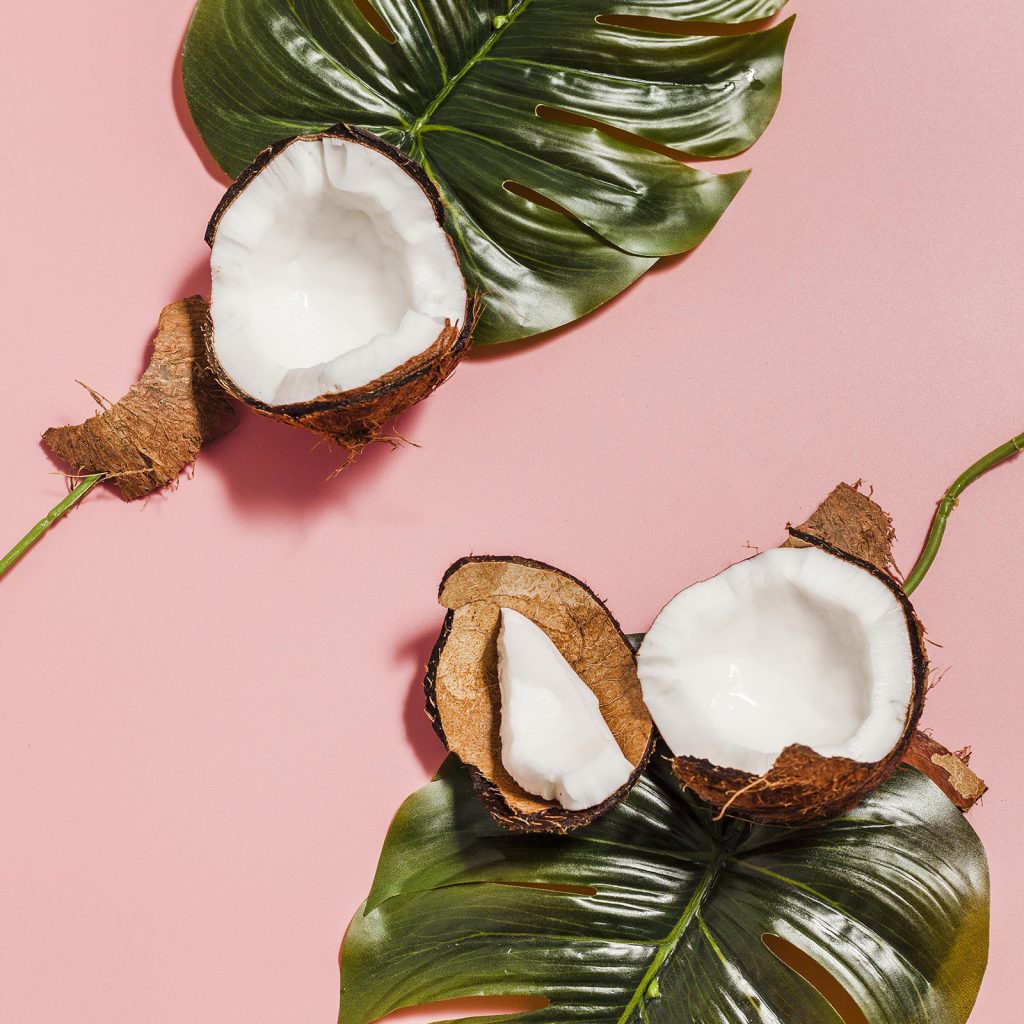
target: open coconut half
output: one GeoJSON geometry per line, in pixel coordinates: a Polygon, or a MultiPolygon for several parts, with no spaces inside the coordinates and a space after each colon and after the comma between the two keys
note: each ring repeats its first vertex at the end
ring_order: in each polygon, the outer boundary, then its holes
{"type": "Polygon", "coordinates": [[[207,229],[212,272],[210,363],[227,390],[256,410],[326,434],[355,449],[376,437],[383,423],[427,395],[448,377],[468,348],[476,301],[468,295],[456,252],[444,228],[444,210],[437,191],[418,165],[381,139],[362,130],[339,125],[321,133],[289,139],[263,152],[226,193],[207,229]]]}
{"type": "Polygon", "coordinates": [[[798,545],[763,552],[681,592],[662,610],[641,644],[637,663],[645,700],[673,758],[681,782],[720,810],[757,821],[793,824],[833,816],[856,804],[900,765],[922,708],[927,668],[921,628],[902,589],[882,568],[803,531],[791,531],[798,545]]]}
{"type": "Polygon", "coordinates": [[[471,768],[476,788],[489,812],[500,825],[521,831],[564,832],[590,823],[626,796],[650,758],[654,727],[643,701],[632,648],[601,601],[582,582],[548,565],[521,558],[473,557],[454,563],[442,581],[438,598],[449,610],[429,664],[425,681],[427,711],[446,746],[471,768]]]}

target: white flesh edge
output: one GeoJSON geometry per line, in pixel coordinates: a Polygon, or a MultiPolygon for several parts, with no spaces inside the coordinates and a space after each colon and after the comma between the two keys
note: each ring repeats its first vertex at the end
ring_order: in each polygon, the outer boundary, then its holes
{"type": "Polygon", "coordinates": [[[903,608],[892,591],[865,569],[816,548],[778,548],[757,555],[681,592],[663,609],[643,641],[637,659],[645,703],[673,754],[705,759],[716,765],[764,775],[787,745],[803,744],[825,757],[844,757],[869,764],[883,759],[897,743],[904,729],[915,683],[911,640],[903,608]]]}
{"type": "Polygon", "coordinates": [[[271,406],[299,402],[364,386],[432,346],[448,319],[453,325],[465,319],[466,286],[451,247],[420,184],[392,159],[365,145],[330,136],[318,140],[300,139],[287,146],[245,187],[224,213],[217,228],[211,256],[213,344],[220,366],[243,392],[271,406]]]}
{"type": "Polygon", "coordinates": [[[502,608],[498,644],[498,662],[501,699],[501,753],[503,766],[524,790],[546,800],[554,800],[565,809],[580,810],[600,804],[627,783],[634,767],[622,753],[602,715],[596,695],[572,669],[545,631],[513,609],[502,608]]]}

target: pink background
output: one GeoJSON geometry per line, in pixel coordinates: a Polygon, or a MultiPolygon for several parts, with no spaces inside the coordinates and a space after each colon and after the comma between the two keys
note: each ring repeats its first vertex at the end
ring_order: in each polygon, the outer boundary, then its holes
{"type": "MultiPolygon", "coordinates": [[[[793,2],[797,18],[778,118],[746,159],[754,174],[714,234],[691,258],[669,262],[589,321],[536,344],[480,354],[399,426],[422,447],[374,451],[329,483],[339,457],[301,434],[249,414],[176,491],[128,507],[106,492],[91,497],[0,584],[0,1019],[11,1024],[270,1024],[335,1020],[338,942],[368,886],[392,811],[437,765],[442,754],[420,711],[420,671],[441,619],[434,588],[448,563],[467,552],[520,553],[551,561],[592,582],[629,630],[646,629],[660,605],[681,587],[782,538],[783,524],[806,514],[837,480],[866,479],[899,525],[899,562],[910,566],[939,493],[965,464],[1024,427],[1021,264],[1024,13],[1019,3],[793,2]]],[[[37,443],[42,429],[94,411],[76,378],[115,398],[137,377],[162,304],[208,287],[203,229],[224,185],[197,150],[177,82],[176,57],[191,1],[58,3],[6,8],[0,78],[6,135],[3,272],[4,323],[0,540],[11,542],[64,494],[64,483],[37,443]]],[[[993,873],[993,953],[975,1021],[1016,1024],[1022,954],[1019,765],[1024,462],[977,483],[956,515],[938,564],[916,598],[943,675],[925,719],[949,747],[970,743],[993,791],[971,818],[987,842],[993,873]]]]}

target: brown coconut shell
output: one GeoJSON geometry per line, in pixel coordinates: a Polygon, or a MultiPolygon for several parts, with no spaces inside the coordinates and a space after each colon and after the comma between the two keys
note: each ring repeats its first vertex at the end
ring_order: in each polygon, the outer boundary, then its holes
{"type": "Polygon", "coordinates": [[[138,382],[117,402],[109,405],[94,391],[87,389],[104,410],[81,424],[48,428],[42,438],[51,451],[80,474],[105,473],[125,501],[142,497],[173,482],[187,465],[195,460],[203,443],[222,431],[235,411],[207,365],[205,339],[209,329],[208,305],[200,296],[193,296],[166,306],[160,316],[150,363],[138,382]]]}
{"type": "MultiPolygon", "coordinates": [[[[324,435],[351,452],[358,452],[367,444],[380,438],[383,425],[436,390],[450,376],[469,349],[480,306],[477,296],[469,294],[461,323],[447,323],[431,346],[374,381],[350,391],[323,395],[310,401],[280,405],[266,403],[248,394],[233,381],[216,358],[212,333],[208,342],[208,360],[222,386],[232,395],[256,411],[295,426],[304,427],[324,435]]],[[[334,137],[372,149],[390,158],[417,183],[432,206],[439,226],[445,228],[445,208],[439,193],[420,165],[384,140],[360,128],[338,124],[324,131],[285,139],[262,151],[227,190],[208,224],[205,239],[212,249],[221,219],[232,204],[273,159],[296,142],[334,137]]],[[[450,236],[446,236],[458,264],[459,256],[450,236]]]]}
{"type": "Polygon", "coordinates": [[[615,619],[591,589],[569,574],[543,563],[517,557],[480,556],[461,559],[447,571],[439,588],[439,602],[449,609],[429,662],[425,681],[426,709],[440,738],[471,770],[474,787],[494,820],[508,829],[530,832],[565,833],[590,823],[624,799],[646,766],[653,748],[654,726],[642,698],[634,652],[615,619]],[[496,645],[502,606],[521,612],[544,630],[574,670],[598,698],[600,710],[625,757],[635,766],[628,782],[600,805],[582,810],[568,810],[526,792],[512,778],[501,763],[500,702],[496,645]]]}
{"type": "Polygon", "coordinates": [[[902,761],[929,777],[962,812],[967,813],[987,791],[988,787],[969,766],[971,751],[969,747],[953,753],[925,732],[919,731],[913,735],[902,761]]]}
{"type": "Polygon", "coordinates": [[[893,535],[890,519],[870,498],[845,483],[834,490],[805,525],[789,528],[788,546],[815,546],[872,574],[893,593],[905,615],[913,659],[913,689],[901,737],[886,757],[878,762],[866,763],[838,757],[828,758],[803,745],[795,744],[784,749],[766,774],[760,776],[730,768],[724,768],[699,758],[674,756],[672,764],[680,783],[723,814],[772,825],[800,825],[838,816],[857,804],[900,767],[913,738],[923,708],[928,667],[922,628],[906,595],[889,570],[893,568],[891,546],[893,535]]]}
{"type": "Polygon", "coordinates": [[[807,542],[800,539],[801,534],[809,535],[851,555],[866,561],[899,581],[901,577],[893,561],[892,545],[895,539],[895,532],[891,518],[870,496],[859,489],[861,484],[839,483],[805,522],[795,527],[787,523],[790,536],[782,546],[787,547],[807,547],[807,542]]]}

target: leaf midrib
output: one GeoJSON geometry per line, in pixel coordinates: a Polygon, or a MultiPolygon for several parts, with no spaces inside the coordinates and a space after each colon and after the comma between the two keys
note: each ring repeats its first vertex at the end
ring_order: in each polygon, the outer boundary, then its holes
{"type": "Polygon", "coordinates": [[[676,924],[668,935],[658,943],[658,950],[649,967],[635,989],[633,995],[615,1024],[625,1024],[642,1001],[652,981],[658,976],[670,957],[675,951],[681,938],[691,923],[697,916],[708,894],[719,876],[722,866],[722,860],[719,856],[710,864],[699,884],[684,908],[676,924]]]}
{"type": "Polygon", "coordinates": [[[495,27],[479,48],[454,75],[448,79],[442,88],[427,106],[423,114],[409,127],[409,134],[416,138],[437,110],[458,84],[479,62],[483,60],[498,41],[517,19],[531,4],[533,0],[517,0],[501,24],[495,27]]]}

